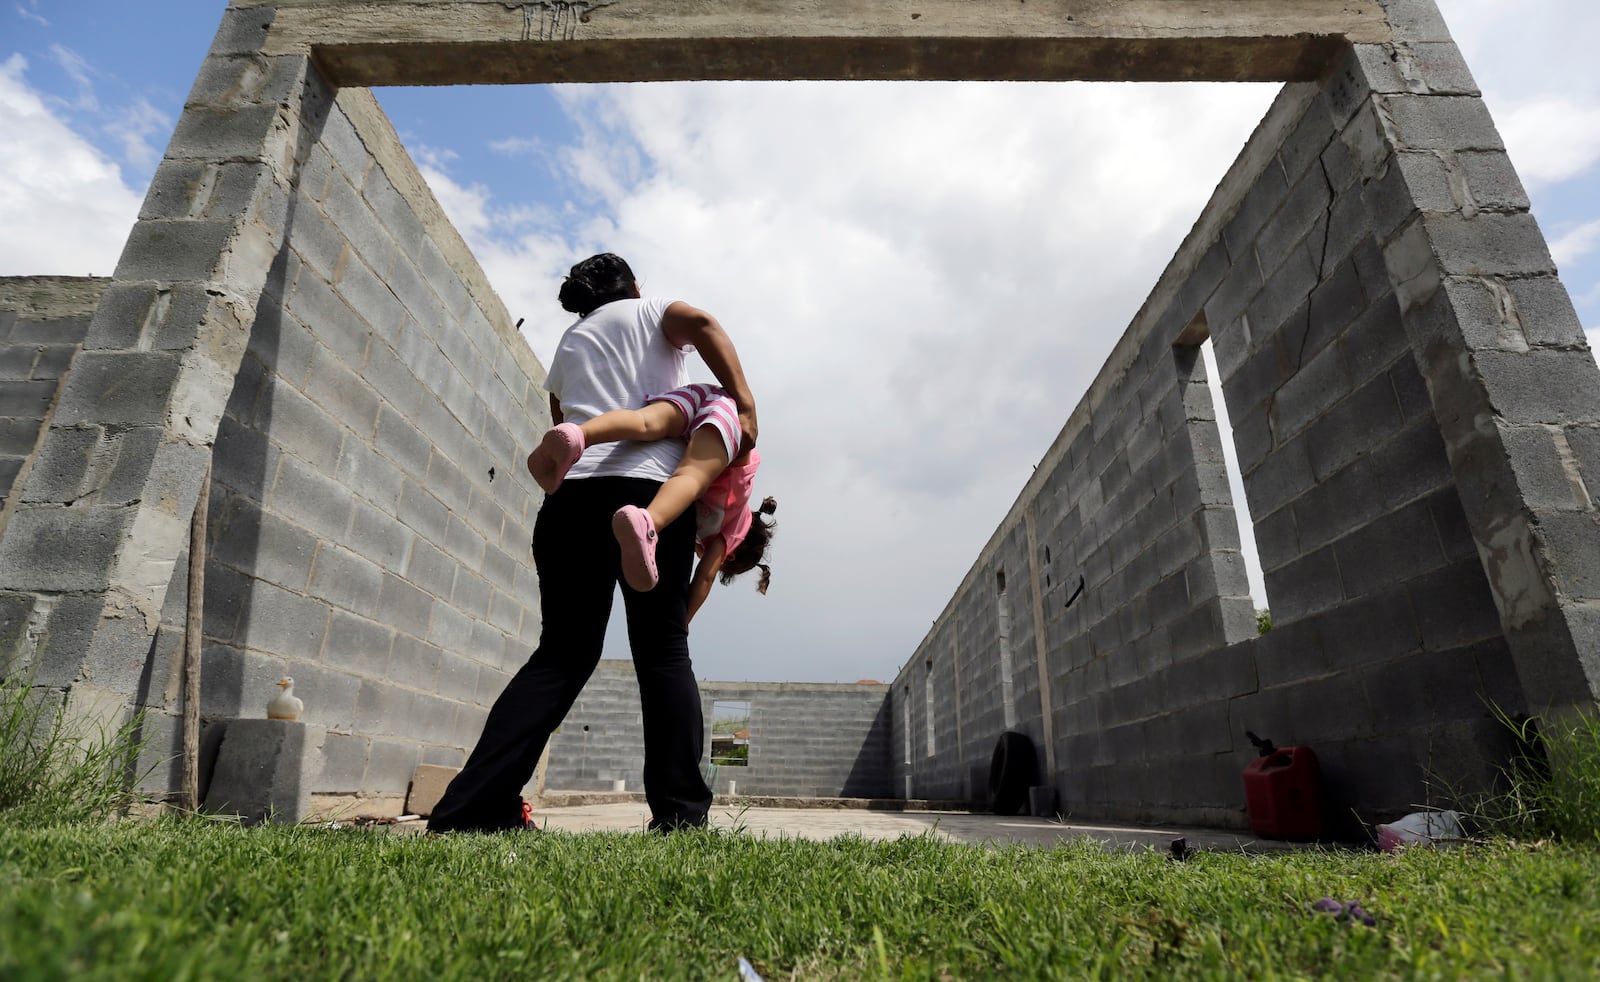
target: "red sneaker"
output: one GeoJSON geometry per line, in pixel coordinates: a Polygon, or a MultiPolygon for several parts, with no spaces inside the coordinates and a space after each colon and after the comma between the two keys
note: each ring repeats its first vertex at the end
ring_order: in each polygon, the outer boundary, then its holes
{"type": "Polygon", "coordinates": [[[523,829],[529,831],[537,831],[538,829],[532,818],[533,808],[530,802],[525,799],[521,801],[521,812],[523,825],[523,829]]]}

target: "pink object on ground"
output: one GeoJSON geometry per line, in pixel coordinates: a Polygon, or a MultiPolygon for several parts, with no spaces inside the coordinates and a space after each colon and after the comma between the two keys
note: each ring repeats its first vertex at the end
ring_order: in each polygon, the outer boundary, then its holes
{"type": "Polygon", "coordinates": [[[1466,841],[1460,823],[1460,814],[1454,811],[1428,811],[1410,814],[1394,822],[1376,826],[1378,846],[1385,852],[1393,852],[1411,845],[1439,846],[1458,845],[1466,841]]]}
{"type": "Polygon", "coordinates": [[[534,455],[538,460],[530,460],[530,470],[537,483],[547,494],[555,491],[562,482],[568,471],[581,455],[585,447],[583,431],[574,423],[560,423],[546,434],[534,455]]]}
{"type": "Polygon", "coordinates": [[[613,514],[612,528],[621,550],[621,566],[624,579],[632,589],[642,592],[649,591],[656,586],[659,578],[656,562],[657,533],[652,519],[646,510],[627,504],[613,514]]]}

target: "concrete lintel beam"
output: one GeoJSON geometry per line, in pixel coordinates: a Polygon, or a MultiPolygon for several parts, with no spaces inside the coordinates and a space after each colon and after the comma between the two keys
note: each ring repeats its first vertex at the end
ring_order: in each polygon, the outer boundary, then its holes
{"type": "Polygon", "coordinates": [[[1290,39],[1229,38],[1224,45],[1214,40],[1162,38],[1096,38],[1065,43],[1057,39],[940,39],[828,38],[797,40],[768,38],[626,40],[553,44],[523,41],[475,42],[371,42],[318,46],[314,57],[341,85],[417,85],[587,83],[626,81],[833,80],[1131,81],[1164,82],[1219,81],[1308,81],[1320,78],[1344,47],[1336,37],[1307,36],[1290,39]]]}
{"type": "Polygon", "coordinates": [[[1382,43],[1391,39],[1387,18],[1375,0],[1333,4],[1324,0],[1231,0],[1224,13],[1205,0],[1044,0],[1031,4],[945,0],[799,3],[794,0],[756,0],[728,6],[692,0],[512,4],[477,0],[406,2],[282,1],[264,47],[267,54],[311,54],[338,84],[368,86],[399,84],[489,84],[710,79],[936,79],[1186,81],[1291,81],[1318,78],[1345,43],[1382,43]]]}

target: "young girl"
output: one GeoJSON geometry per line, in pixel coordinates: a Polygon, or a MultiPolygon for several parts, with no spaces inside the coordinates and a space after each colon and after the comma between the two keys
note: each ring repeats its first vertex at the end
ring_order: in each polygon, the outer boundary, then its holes
{"type": "Polygon", "coordinates": [[[627,440],[652,441],[687,435],[689,443],[674,473],[660,488],[647,508],[625,505],[613,515],[612,526],[621,550],[623,578],[634,590],[649,591],[659,581],[655,560],[656,532],[695,504],[699,562],[690,585],[687,614],[690,620],[705,600],[719,571],[724,584],[758,565],[763,572],[757,588],[764,595],[770,583],[770,568],[762,562],[776,524],[765,517],[775,512],[776,500],[768,496],[756,511],[748,507],[760,455],[755,449],[738,455],[741,434],[735,402],[720,388],[706,384],[692,384],[649,399],[639,410],[610,410],[581,424],[561,423],[548,432],[527,460],[530,472],[546,494],[553,493],[587,446],[627,440]]]}

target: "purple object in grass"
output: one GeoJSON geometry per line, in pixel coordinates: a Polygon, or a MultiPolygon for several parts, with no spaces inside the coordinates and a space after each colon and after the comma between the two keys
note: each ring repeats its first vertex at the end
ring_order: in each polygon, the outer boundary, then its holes
{"type": "Polygon", "coordinates": [[[1362,907],[1358,901],[1342,902],[1329,896],[1325,896],[1307,906],[1314,912],[1332,914],[1337,920],[1359,922],[1368,927],[1374,927],[1376,923],[1375,918],[1362,907]]]}

